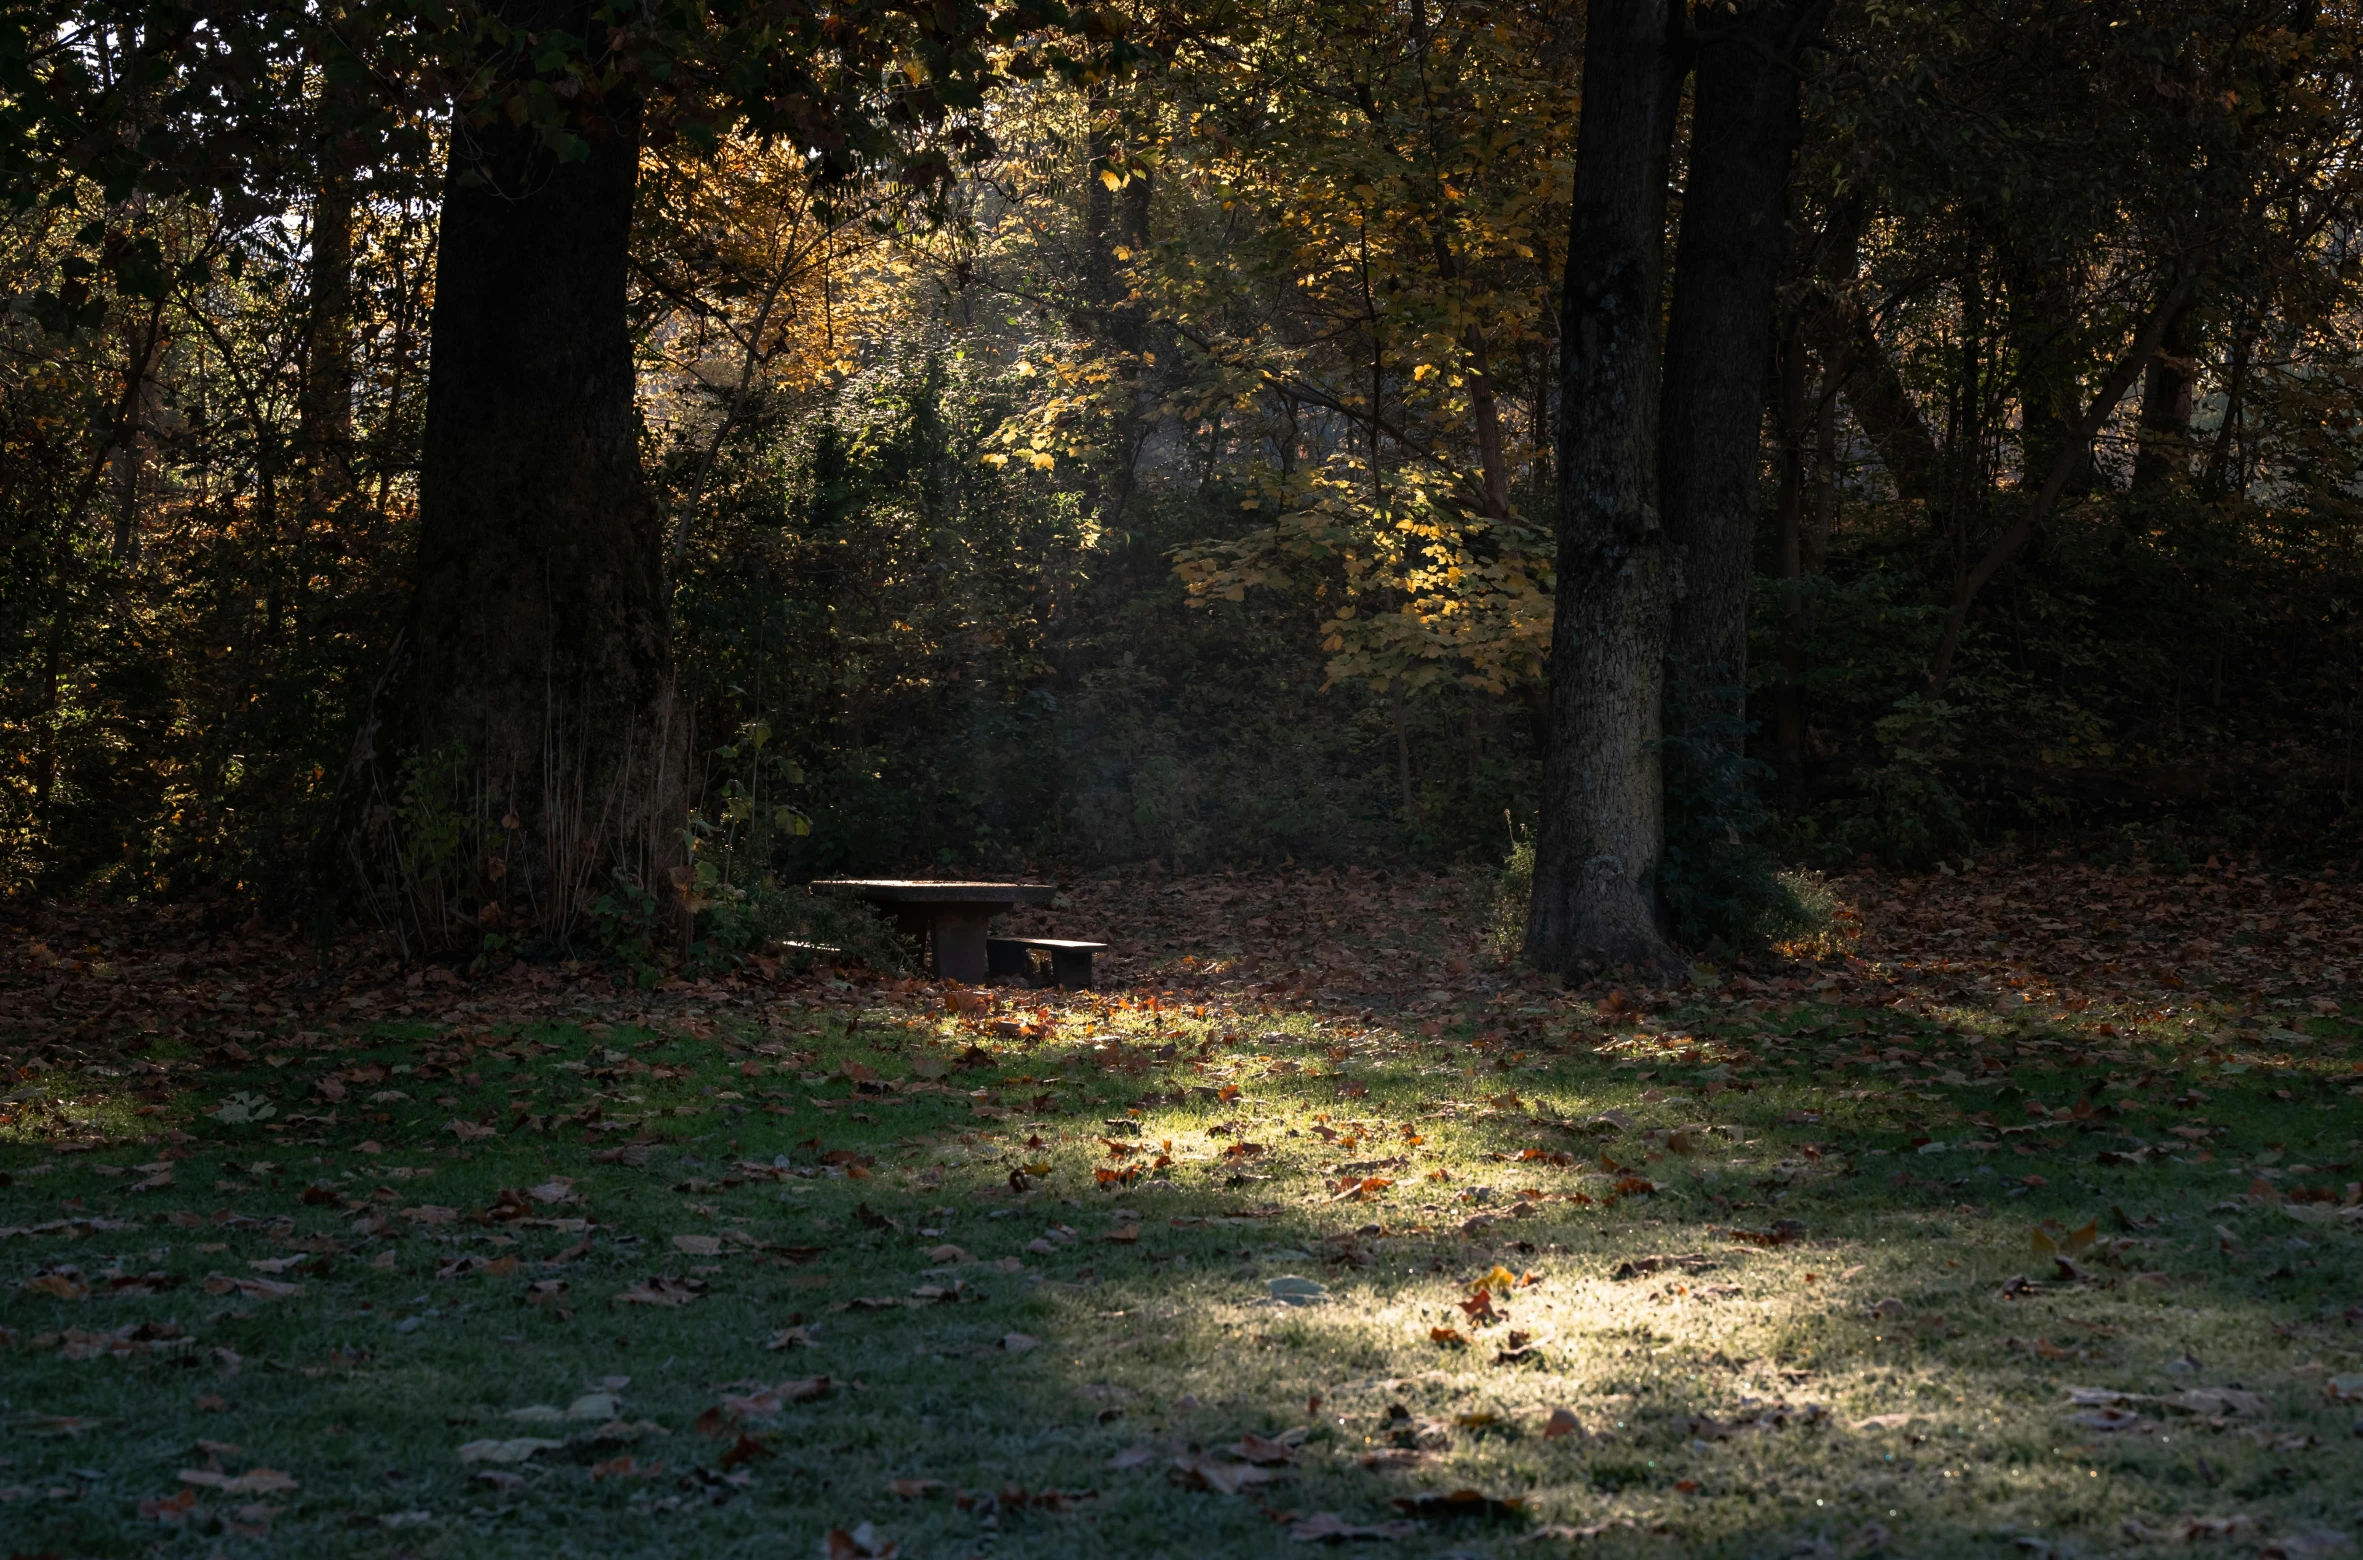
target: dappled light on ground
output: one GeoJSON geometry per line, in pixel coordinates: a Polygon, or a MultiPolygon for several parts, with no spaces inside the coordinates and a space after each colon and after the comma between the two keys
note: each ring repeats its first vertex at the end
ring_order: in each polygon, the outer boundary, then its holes
{"type": "Polygon", "coordinates": [[[2363,1063],[2349,1015],[2363,916],[2346,886],[2217,868],[2159,876],[2063,866],[1960,877],[1838,879],[1839,918],[1790,961],[1563,990],[1500,967],[1483,885],[1435,876],[1295,875],[1079,881],[1023,928],[1116,943],[1103,992],[971,989],[825,969],[619,990],[604,971],[323,971],[261,929],[209,937],[158,919],[45,927],[17,950],[0,1184],[0,1325],[9,1373],[0,1512],[17,1551],[266,1554],[1282,1555],[1331,1541],[1391,1554],[2102,1554],[2351,1555],[2363,1447],[2363,1063]]]}

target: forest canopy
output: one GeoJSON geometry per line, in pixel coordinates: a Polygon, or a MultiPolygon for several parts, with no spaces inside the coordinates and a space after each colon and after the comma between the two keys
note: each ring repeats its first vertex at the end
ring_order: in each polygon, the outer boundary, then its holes
{"type": "MultiPolygon", "coordinates": [[[[0,655],[0,858],[14,896],[212,897],[465,954],[758,936],[784,888],[825,873],[1534,859],[1540,911],[1602,892],[1563,876],[1620,827],[1636,944],[1740,945],[1782,911],[1777,865],[1938,864],[2036,844],[2172,859],[2228,845],[2304,860],[2352,852],[2363,677],[2363,422],[2356,6],[2306,3],[1520,3],[1110,5],[185,3],[130,8],[10,2],[0,14],[0,655]]],[[[1541,913],[1527,952],[1545,968],[1621,955],[1613,927],[1541,913]]]]}

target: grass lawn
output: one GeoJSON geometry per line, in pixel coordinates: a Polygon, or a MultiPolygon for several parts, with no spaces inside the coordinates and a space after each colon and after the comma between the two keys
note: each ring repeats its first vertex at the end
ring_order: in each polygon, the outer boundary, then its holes
{"type": "Polygon", "coordinates": [[[582,1000],[495,1022],[266,1022],[241,1043],[192,1023],[115,1062],[19,1067],[0,1146],[0,1532],[11,1555],[1240,1556],[1308,1553],[1323,1532],[1385,1554],[1986,1555],[2350,1555],[2363,1493],[2363,1080],[2348,1019],[2194,992],[2164,1003],[1875,1001],[1869,986],[1795,965],[1786,978],[1566,993],[1496,972],[1390,1009],[1205,977],[1076,995],[821,977],[730,1002],[582,1000]]]}

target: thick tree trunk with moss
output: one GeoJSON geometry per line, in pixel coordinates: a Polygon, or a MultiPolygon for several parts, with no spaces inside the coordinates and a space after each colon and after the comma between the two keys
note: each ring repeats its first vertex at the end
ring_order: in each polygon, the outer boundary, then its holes
{"type": "Polygon", "coordinates": [[[667,611],[662,590],[662,523],[642,475],[633,355],[626,320],[626,261],[638,157],[637,119],[614,111],[587,127],[588,157],[563,162],[543,148],[533,130],[506,125],[455,132],[438,248],[408,695],[410,737],[420,749],[459,749],[477,757],[494,783],[536,789],[552,743],[587,757],[622,739],[655,699],[668,665],[667,611]]]}
{"type": "Polygon", "coordinates": [[[1655,430],[1667,164],[1683,72],[1680,7],[1663,0],[1592,0],[1588,13],[1583,96],[1564,298],[1557,577],[1548,741],[1526,954],[1539,969],[1560,972],[1655,959],[1664,949],[1656,879],[1664,837],[1658,746],[1670,591],[1658,514],[1655,430]]]}

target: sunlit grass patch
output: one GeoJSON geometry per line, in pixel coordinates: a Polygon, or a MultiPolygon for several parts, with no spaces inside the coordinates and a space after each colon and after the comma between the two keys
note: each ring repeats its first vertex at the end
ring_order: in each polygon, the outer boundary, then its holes
{"type": "Polygon", "coordinates": [[[2352,1026],[2269,1024],[2234,1042],[2152,1021],[2097,1040],[2073,1017],[1942,1007],[1918,1014],[1798,1000],[1558,1003],[1510,988],[1447,1019],[1283,1008],[1245,996],[977,995],[903,986],[716,1023],[371,1031],[213,1065],[157,1114],[113,1124],[105,1152],[9,1143],[0,1227],[58,1226],[0,1238],[11,1346],[9,1517],[41,1547],[292,1554],[690,1553],[814,1545],[825,1530],[867,1520],[915,1554],[1135,1555],[1300,1553],[1279,1513],[1421,1522],[1394,1552],[1511,1554],[1514,1538],[1560,1526],[1614,1552],[1987,1554],[2019,1537],[2100,1550],[2205,1514],[2242,1513],[2262,1532],[2310,1532],[2363,1475],[2341,1382],[2363,1372],[2363,1267],[2346,1201],[2363,1125],[2344,1083],[2352,1026]],[[170,1187],[132,1195],[129,1141],[174,1154],[170,1187]],[[2128,1393],[2112,1429],[2079,1422],[2070,1386],[2128,1393]],[[1466,1519],[1417,1502],[1463,1488],[1521,1507],[1466,1519]],[[546,1417],[597,1393],[616,1397],[612,1421],[546,1417]],[[2256,1393],[2260,1412],[2210,1413],[2196,1391],[2256,1393]],[[282,1471],[294,1489],[223,1494],[255,1468],[282,1471]],[[529,1442],[515,1462],[461,1461],[462,1446],[529,1442]]]}

